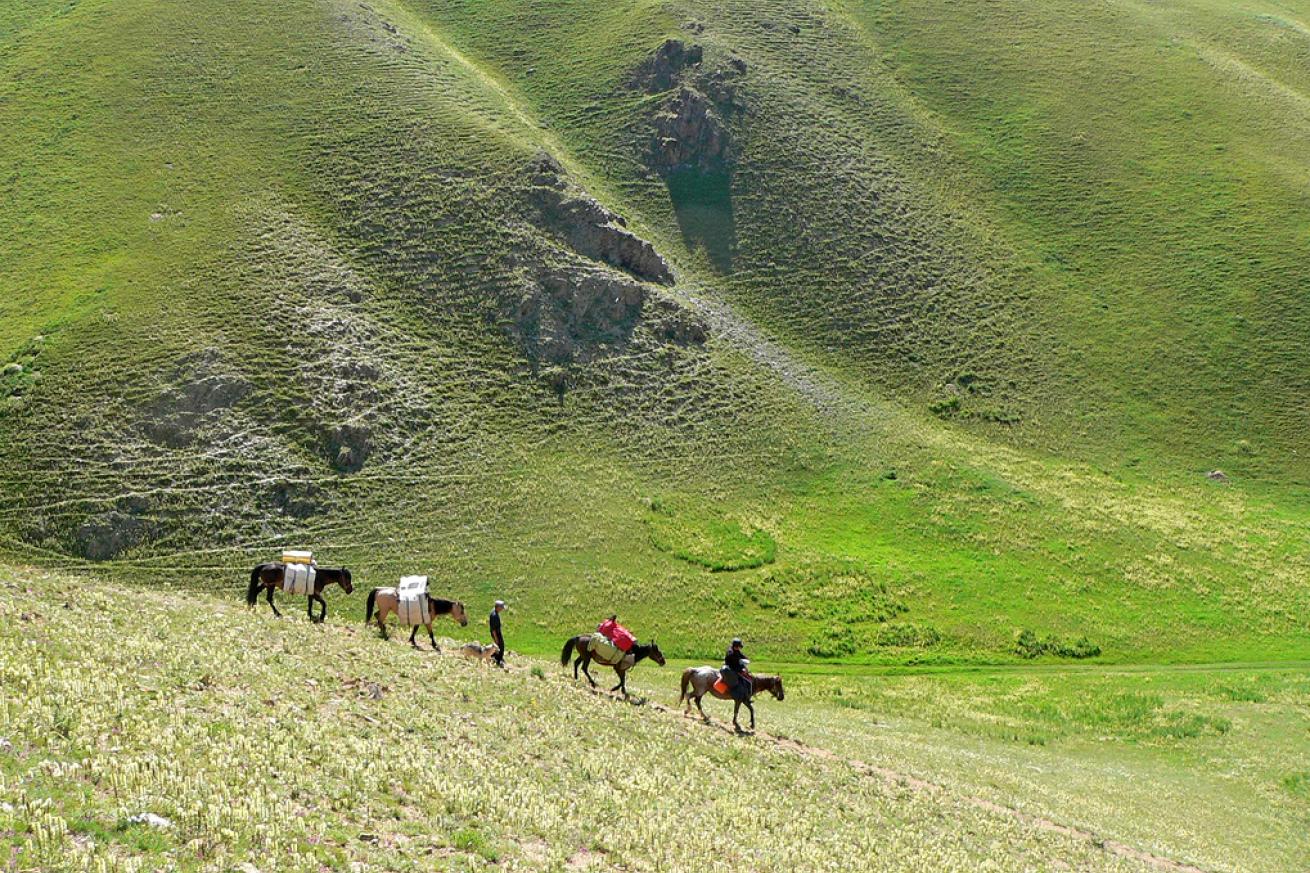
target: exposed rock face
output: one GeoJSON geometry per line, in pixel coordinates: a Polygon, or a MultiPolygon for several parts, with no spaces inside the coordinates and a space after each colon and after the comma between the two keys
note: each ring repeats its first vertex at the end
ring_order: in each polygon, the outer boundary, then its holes
{"type": "Polygon", "coordinates": [[[182,448],[191,444],[198,430],[210,415],[233,407],[250,392],[250,385],[241,378],[223,373],[219,368],[220,356],[216,350],[208,349],[181,362],[177,370],[177,378],[183,381],[177,387],[167,390],[144,408],[142,425],[147,437],[154,442],[174,448],[182,448]]]}
{"type": "Polygon", "coordinates": [[[586,362],[614,351],[630,340],[639,323],[647,322],[651,336],[660,341],[682,344],[704,343],[709,328],[684,308],[659,294],[647,283],[672,284],[675,278],[669,265],[650,243],[628,230],[625,221],[568,180],[567,172],[550,155],[540,154],[530,166],[529,217],[533,224],[548,230],[562,243],[556,251],[535,251],[529,246],[509,258],[512,266],[524,279],[519,295],[507,302],[507,327],[554,392],[562,398],[571,380],[569,365],[586,362]]]}
{"type": "Polygon", "coordinates": [[[518,307],[513,329],[533,360],[557,364],[589,359],[599,349],[621,343],[631,332],[640,317],[648,295],[646,287],[624,276],[605,270],[571,266],[547,269],[526,287],[518,307]]]}
{"type": "Polygon", "coordinates": [[[140,544],[155,534],[155,523],[126,512],[113,510],[89,519],[74,530],[74,543],[78,552],[88,559],[98,561],[111,559],[129,548],[140,544]]]}
{"type": "Polygon", "coordinates": [[[706,95],[689,86],[683,86],[677,93],[664,103],[652,119],[653,137],[651,148],[651,161],[656,168],[667,170],[689,166],[707,168],[731,159],[729,138],[722,117],[706,95]]]}
{"type": "Polygon", "coordinates": [[[361,470],[372,451],[372,432],[370,427],[345,423],[334,428],[327,435],[328,447],[328,457],[333,466],[341,472],[351,473],[361,470]]]}
{"type": "Polygon", "coordinates": [[[743,59],[730,54],[712,71],[703,70],[703,53],[699,46],[686,47],[678,40],[668,40],[633,72],[629,80],[630,87],[641,88],[648,93],[671,92],[660,104],[650,119],[651,133],[648,160],[653,169],[665,173],[692,167],[708,171],[721,170],[733,160],[732,144],[727,122],[733,115],[746,109],[738,87],[748,67],[743,59]]]}
{"type": "Polygon", "coordinates": [[[679,39],[668,39],[657,49],[655,53],[633,71],[628,81],[629,87],[636,88],[652,94],[670,89],[678,82],[684,69],[700,65],[703,58],[703,48],[698,45],[687,46],[679,39]]]}
{"type": "Polygon", "coordinates": [[[645,322],[653,336],[662,341],[683,345],[702,345],[709,336],[709,326],[693,312],[658,295],[647,286],[609,270],[573,265],[547,268],[524,288],[510,328],[532,360],[549,366],[589,361],[626,343],[640,320],[645,322]]]}
{"type": "Polygon", "coordinates": [[[325,511],[328,500],[328,492],[311,482],[285,482],[274,486],[268,500],[272,507],[282,514],[295,518],[306,518],[325,511]]]}
{"type": "Polygon", "coordinates": [[[651,244],[629,231],[623,218],[612,212],[584,192],[570,185],[562,168],[554,159],[543,155],[533,165],[534,199],[544,224],[560,235],[579,254],[617,267],[641,279],[671,285],[674,280],[672,270],[651,244]]]}

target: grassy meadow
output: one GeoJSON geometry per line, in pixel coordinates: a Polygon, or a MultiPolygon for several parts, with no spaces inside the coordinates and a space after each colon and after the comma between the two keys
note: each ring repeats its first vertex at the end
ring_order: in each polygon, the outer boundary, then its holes
{"type": "Polygon", "coordinates": [[[1148,869],[1097,848],[1089,839],[1052,832],[939,789],[915,789],[862,771],[852,763],[810,755],[761,739],[735,739],[674,714],[585,692],[546,661],[517,661],[510,673],[380,639],[358,626],[282,620],[207,595],[140,589],[127,598],[118,584],[29,570],[5,570],[0,665],[8,694],[0,711],[2,847],[22,870],[182,870],[275,869],[509,870],[721,870],[848,869],[855,858],[862,869],[1033,869],[1065,864],[1088,870],[1148,869]],[[168,819],[165,827],[131,823],[142,812],[168,819]]]}

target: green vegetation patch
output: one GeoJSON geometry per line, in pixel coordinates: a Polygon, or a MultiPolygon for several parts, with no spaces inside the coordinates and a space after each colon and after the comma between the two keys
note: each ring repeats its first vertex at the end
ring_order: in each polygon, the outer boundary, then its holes
{"type": "Polygon", "coordinates": [[[762,528],[719,514],[711,507],[689,507],[676,509],[661,499],[650,502],[650,511],[646,519],[655,547],[680,559],[719,572],[756,568],[774,562],[778,544],[771,535],[762,528]]]}
{"type": "Polygon", "coordinates": [[[1288,775],[1282,780],[1282,784],[1289,794],[1302,800],[1310,800],[1310,771],[1300,771],[1288,775]]]}
{"type": "Polygon", "coordinates": [[[1014,649],[1016,654],[1025,659],[1033,659],[1045,654],[1064,658],[1081,659],[1096,657],[1101,654],[1101,647],[1082,635],[1071,643],[1051,634],[1041,639],[1030,629],[1025,629],[1017,636],[1014,649]]]}

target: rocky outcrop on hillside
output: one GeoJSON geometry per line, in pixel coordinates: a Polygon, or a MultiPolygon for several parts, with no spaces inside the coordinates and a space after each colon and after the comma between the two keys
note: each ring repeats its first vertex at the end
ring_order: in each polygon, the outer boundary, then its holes
{"type": "Polygon", "coordinates": [[[628,342],[639,323],[645,323],[654,339],[686,346],[704,344],[710,330],[700,317],[646,285],[608,269],[575,264],[545,266],[527,278],[508,327],[533,362],[548,365],[583,363],[619,348],[628,342]]]}
{"type": "Polygon", "coordinates": [[[733,152],[729,123],[732,116],[746,108],[738,83],[748,69],[745,61],[731,54],[711,70],[705,69],[704,54],[700,46],[685,46],[680,40],[668,40],[650,57],[635,69],[629,79],[629,86],[651,93],[669,92],[649,117],[648,162],[653,169],[665,173],[689,167],[704,170],[717,170],[732,162],[733,152]]]}
{"type": "Polygon", "coordinates": [[[560,236],[579,254],[621,269],[642,280],[672,285],[674,278],[670,266],[651,244],[628,230],[624,219],[601,204],[585,192],[570,183],[564,170],[554,158],[543,154],[538,157],[531,168],[534,205],[538,212],[539,224],[560,236]]]}
{"type": "Polygon", "coordinates": [[[157,533],[157,523],[134,512],[115,509],[93,517],[76,527],[72,534],[76,551],[84,557],[96,561],[106,560],[116,557],[131,547],[143,544],[157,533]]]}
{"type": "Polygon", "coordinates": [[[250,385],[243,378],[222,371],[218,349],[210,348],[180,361],[175,374],[178,384],[164,391],[142,410],[142,428],[147,438],[158,444],[174,448],[181,448],[191,444],[200,428],[213,416],[233,407],[249,393],[250,385]]]}
{"type": "Polygon", "coordinates": [[[527,281],[513,317],[512,330],[533,360],[551,364],[585,361],[602,349],[620,344],[629,336],[641,315],[648,296],[646,286],[608,270],[571,265],[544,268],[540,273],[527,281]]]}
{"type": "Polygon", "coordinates": [[[650,149],[651,162],[656,169],[669,170],[687,166],[706,167],[729,160],[731,155],[730,140],[722,118],[712,102],[705,94],[689,86],[684,86],[665,102],[652,118],[653,138],[650,149]]]}
{"type": "Polygon", "coordinates": [[[695,44],[688,46],[678,39],[670,38],[663,43],[649,58],[632,71],[627,83],[628,87],[642,90],[649,94],[653,94],[670,89],[679,81],[685,68],[698,66],[703,58],[703,48],[695,44]]]}
{"type": "MultiPolygon", "coordinates": [[[[519,294],[509,302],[508,328],[534,365],[554,366],[588,362],[627,343],[640,322],[646,321],[657,341],[685,344],[704,343],[709,329],[696,316],[650,287],[674,283],[672,267],[650,244],[627,228],[625,220],[577,186],[553,157],[541,153],[529,167],[529,221],[534,227],[547,230],[562,245],[554,252],[528,248],[511,256],[509,265],[523,280],[519,294]]],[[[557,390],[569,380],[556,373],[557,390]]]]}

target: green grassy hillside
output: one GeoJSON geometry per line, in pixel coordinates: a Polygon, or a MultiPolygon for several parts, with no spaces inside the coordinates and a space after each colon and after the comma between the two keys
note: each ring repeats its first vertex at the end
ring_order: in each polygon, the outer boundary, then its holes
{"type": "Polygon", "coordinates": [[[1300,659],[1310,651],[1304,534],[1301,288],[1306,212],[1298,15],[1259,6],[1026,7],[793,2],[768,11],[756,4],[413,2],[88,0],[21,4],[0,17],[0,386],[0,548],[20,560],[71,570],[93,567],[134,584],[186,584],[238,597],[247,567],[287,546],[313,547],[325,564],[348,564],[364,588],[420,571],[482,612],[493,593],[514,601],[516,644],[542,652],[614,609],[673,654],[702,658],[738,631],[771,658],[914,663],[1099,657],[1102,661],[1300,659]]]}
{"type": "Polygon", "coordinates": [[[234,869],[243,864],[284,869],[481,870],[493,863],[515,870],[717,870],[744,866],[760,871],[852,863],[869,870],[979,867],[1013,871],[1068,863],[1087,870],[1150,869],[1097,848],[1085,835],[1059,834],[999,809],[987,810],[947,791],[903,786],[848,763],[761,740],[726,744],[724,734],[668,713],[588,694],[552,670],[500,672],[447,655],[411,651],[354,628],[278,622],[208,596],[139,591],[129,601],[116,586],[39,574],[6,572],[0,667],[9,694],[0,715],[5,741],[0,787],[6,856],[18,852],[24,870],[234,869]],[[167,819],[162,829],[130,821],[144,812],[167,819]]]}

